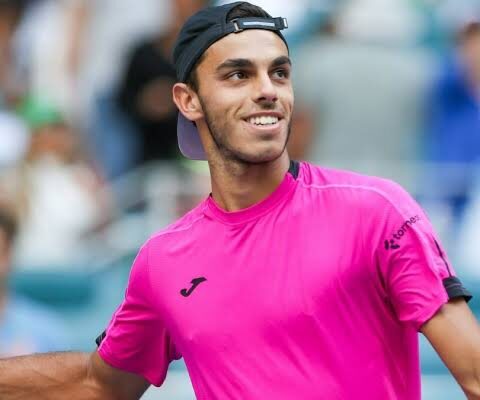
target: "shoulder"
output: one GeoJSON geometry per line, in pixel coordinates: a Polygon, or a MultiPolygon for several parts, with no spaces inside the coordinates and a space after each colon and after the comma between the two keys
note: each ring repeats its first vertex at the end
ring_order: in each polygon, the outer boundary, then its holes
{"type": "Polygon", "coordinates": [[[300,182],[302,186],[309,188],[321,190],[334,190],[362,194],[367,194],[383,198],[387,200],[391,200],[406,193],[405,189],[399,184],[392,180],[374,176],[366,175],[346,170],[318,166],[306,162],[302,162],[300,182]]]}
{"type": "Polygon", "coordinates": [[[157,249],[162,246],[170,246],[175,243],[177,244],[187,239],[191,240],[197,232],[201,231],[203,225],[205,221],[205,215],[204,210],[206,206],[206,199],[193,209],[177,220],[166,227],[152,234],[142,247],[148,249],[153,248],[157,249]]]}
{"type": "Polygon", "coordinates": [[[299,185],[303,190],[311,192],[317,192],[329,204],[339,205],[343,204],[349,207],[352,212],[355,210],[371,212],[375,214],[386,208],[394,209],[400,214],[404,215],[410,213],[410,208],[416,206],[416,202],[408,192],[399,184],[391,180],[375,176],[371,176],[345,170],[322,167],[303,162],[299,179],[299,185]]]}

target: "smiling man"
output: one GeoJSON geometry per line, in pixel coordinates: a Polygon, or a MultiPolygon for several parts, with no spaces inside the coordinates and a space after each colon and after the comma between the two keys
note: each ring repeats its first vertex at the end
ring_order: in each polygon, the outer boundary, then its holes
{"type": "MultiPolygon", "coordinates": [[[[203,62],[198,65],[194,74],[202,79],[195,78],[196,92],[192,93],[191,89],[192,85],[178,84],[174,90],[174,98],[187,117],[192,118],[198,123],[198,131],[208,133],[202,136],[203,146],[211,158],[225,165],[233,163],[238,165],[272,162],[280,158],[284,151],[289,132],[289,126],[293,105],[293,93],[290,78],[291,63],[286,45],[278,36],[268,31],[248,30],[240,35],[230,35],[215,43],[206,51],[203,62]]],[[[282,157],[285,165],[286,154],[282,157]]]]}
{"type": "Polygon", "coordinates": [[[472,297],[457,278],[424,212],[404,190],[391,181],[291,161],[285,149],[290,133],[293,104],[289,50],[281,31],[287,27],[285,19],[272,17],[263,10],[248,3],[240,2],[202,10],[187,21],[179,35],[174,54],[178,82],[173,89],[173,98],[179,110],[178,135],[180,149],[187,158],[209,160],[213,193],[179,221],[152,236],[140,250],[133,266],[124,301],[114,315],[106,331],[97,340],[98,350],[91,355],[64,353],[13,359],[0,362],[0,396],[3,400],[40,398],[49,399],[138,399],[150,384],[162,385],[170,362],[183,356],[198,400],[237,399],[420,400],[418,331],[426,335],[470,399],[480,399],[480,328],[465,302],[472,297]]]}

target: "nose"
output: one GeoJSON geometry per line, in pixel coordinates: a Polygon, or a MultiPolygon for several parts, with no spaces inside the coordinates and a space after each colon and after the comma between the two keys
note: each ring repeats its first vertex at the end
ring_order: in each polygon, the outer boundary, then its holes
{"type": "Polygon", "coordinates": [[[278,100],[278,96],[277,89],[271,77],[267,72],[263,74],[259,74],[257,78],[257,85],[256,102],[264,102],[273,103],[278,100]]]}

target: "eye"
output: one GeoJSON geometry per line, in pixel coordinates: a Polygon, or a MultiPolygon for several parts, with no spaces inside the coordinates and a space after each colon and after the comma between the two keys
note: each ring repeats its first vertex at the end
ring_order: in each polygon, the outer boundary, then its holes
{"type": "Polygon", "coordinates": [[[289,71],[286,69],[282,68],[274,71],[273,75],[277,78],[282,79],[288,79],[289,77],[289,71]]]}
{"type": "Polygon", "coordinates": [[[237,71],[232,73],[228,76],[228,79],[233,80],[242,80],[247,78],[247,74],[245,72],[241,71],[237,71]]]}

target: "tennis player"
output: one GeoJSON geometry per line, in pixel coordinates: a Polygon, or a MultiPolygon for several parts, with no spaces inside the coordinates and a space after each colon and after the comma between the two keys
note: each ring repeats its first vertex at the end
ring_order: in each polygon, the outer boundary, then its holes
{"type": "Polygon", "coordinates": [[[287,22],[243,1],[200,11],[185,23],[173,52],[179,82],[173,87],[173,98],[180,111],[178,126],[179,145],[185,157],[209,160],[213,194],[177,222],[154,235],[141,247],[132,269],[124,302],[118,308],[104,334],[97,339],[99,347],[93,354],[47,354],[7,360],[0,362],[0,399],[38,399],[138,399],[151,383],[156,386],[163,384],[170,361],[184,357],[197,399],[410,400],[420,400],[418,332],[425,334],[470,399],[480,399],[480,328],[466,303],[471,296],[458,279],[424,212],[401,187],[390,181],[290,160],[285,148],[289,136],[294,99],[290,77],[292,68],[288,47],[282,34],[287,22]]]}

